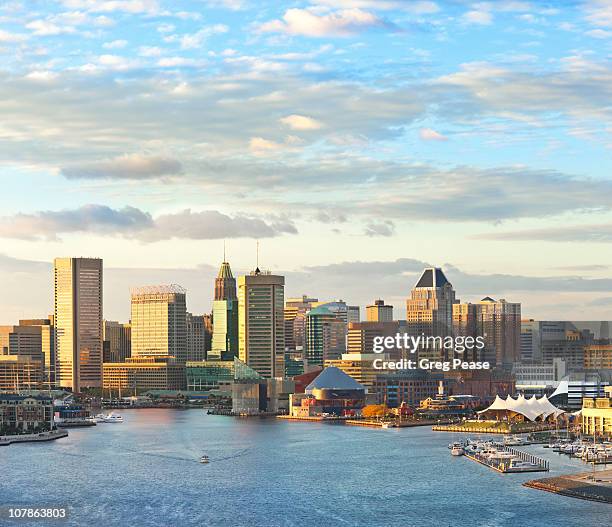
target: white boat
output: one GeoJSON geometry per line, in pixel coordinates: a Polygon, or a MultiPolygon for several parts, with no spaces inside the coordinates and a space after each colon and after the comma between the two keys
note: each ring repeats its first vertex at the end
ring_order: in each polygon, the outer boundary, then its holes
{"type": "Polygon", "coordinates": [[[531,462],[522,460],[518,458],[514,458],[516,459],[511,459],[510,462],[509,468],[512,469],[518,469],[527,470],[539,468],[539,465],[536,464],[531,462]]]}
{"type": "Polygon", "coordinates": [[[462,456],[464,455],[464,451],[463,448],[456,446],[458,447],[453,447],[451,450],[451,455],[454,456],[462,456]]]}
{"type": "Polygon", "coordinates": [[[200,463],[205,464],[210,462],[209,457],[206,455],[202,455],[199,461],[200,463]]]}
{"type": "Polygon", "coordinates": [[[108,423],[114,423],[123,422],[123,417],[120,415],[113,412],[111,412],[111,413],[103,417],[103,422],[108,423]]]}

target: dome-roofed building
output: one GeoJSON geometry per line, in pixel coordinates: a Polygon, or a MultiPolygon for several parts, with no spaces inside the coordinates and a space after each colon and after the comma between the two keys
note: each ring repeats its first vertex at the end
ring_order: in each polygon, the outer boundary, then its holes
{"type": "Polygon", "coordinates": [[[293,394],[291,398],[291,414],[298,417],[308,417],[325,414],[344,415],[351,415],[365,405],[366,388],[351,377],[338,368],[332,366],[324,369],[306,388],[304,394],[293,394]]]}

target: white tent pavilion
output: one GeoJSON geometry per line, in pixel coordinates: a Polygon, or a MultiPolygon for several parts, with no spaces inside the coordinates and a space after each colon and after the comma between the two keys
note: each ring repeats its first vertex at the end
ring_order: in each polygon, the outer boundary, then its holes
{"type": "Polygon", "coordinates": [[[478,412],[478,414],[494,415],[498,418],[500,413],[510,418],[515,417],[522,416],[523,419],[531,421],[544,421],[551,417],[556,418],[565,412],[557,408],[551,403],[546,396],[538,399],[534,396],[527,400],[521,393],[516,399],[509,396],[504,400],[497,395],[495,401],[486,409],[478,412]]]}

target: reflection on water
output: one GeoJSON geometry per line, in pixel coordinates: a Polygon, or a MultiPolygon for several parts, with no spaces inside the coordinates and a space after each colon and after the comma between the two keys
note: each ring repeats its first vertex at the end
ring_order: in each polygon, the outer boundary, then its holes
{"type": "MultiPolygon", "coordinates": [[[[457,437],[423,428],[382,430],[321,423],[288,422],[272,419],[240,419],[207,415],[200,410],[147,409],[122,412],[125,423],[105,423],[88,429],[70,429],[70,437],[46,444],[18,444],[0,449],[0,487],[1,505],[71,505],[71,518],[57,525],[152,526],[336,526],[450,526],[454,525],[540,527],[612,525],[611,506],[557,496],[522,487],[521,482],[538,475],[503,475],[465,459],[451,457],[446,445],[457,437]],[[198,463],[203,454],[210,456],[210,464],[198,463]]],[[[585,471],[584,464],[533,445],[526,448],[551,460],[551,474],[585,471]]]]}

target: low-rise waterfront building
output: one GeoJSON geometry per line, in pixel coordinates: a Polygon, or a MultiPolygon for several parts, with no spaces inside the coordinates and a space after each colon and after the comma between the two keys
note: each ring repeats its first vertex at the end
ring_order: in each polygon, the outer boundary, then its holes
{"type": "Polygon", "coordinates": [[[377,375],[381,373],[382,370],[374,368],[373,364],[375,360],[389,360],[389,355],[385,354],[373,353],[368,354],[362,353],[344,353],[340,359],[328,360],[325,361],[325,367],[333,366],[338,368],[362,385],[366,387],[368,393],[372,393],[377,375]]]}
{"type": "Polygon", "coordinates": [[[433,373],[420,369],[406,370],[377,375],[375,379],[373,389],[376,394],[378,404],[385,404],[389,407],[399,407],[403,402],[412,407],[418,406],[421,401],[435,395],[437,392],[438,383],[444,379],[442,373],[433,373]]]}
{"type": "Polygon", "coordinates": [[[333,366],[326,368],[307,386],[304,394],[292,394],[290,398],[290,414],[295,417],[306,417],[323,414],[342,415],[352,415],[365,406],[366,388],[351,377],[338,368],[333,366]]]}
{"type": "Polygon", "coordinates": [[[109,389],[143,391],[152,389],[181,390],[186,389],[185,365],[176,361],[173,356],[159,356],[137,356],[128,358],[125,362],[115,363],[103,363],[103,389],[109,389]]]}
{"type": "Polygon", "coordinates": [[[605,392],[605,397],[591,398],[584,398],[581,413],[581,417],[582,421],[581,425],[582,434],[592,437],[597,436],[607,438],[612,438],[612,387],[606,387],[605,392]]]}
{"type": "Polygon", "coordinates": [[[224,361],[218,360],[205,360],[203,361],[190,361],[186,363],[186,374],[187,390],[196,391],[223,390],[231,391],[231,385],[233,384],[235,373],[235,360],[229,360],[224,361]]]}
{"type": "Polygon", "coordinates": [[[31,395],[5,394],[0,393],[0,435],[10,435],[20,433],[32,433],[51,430],[54,424],[53,402],[51,398],[39,395],[31,395]]]}

